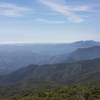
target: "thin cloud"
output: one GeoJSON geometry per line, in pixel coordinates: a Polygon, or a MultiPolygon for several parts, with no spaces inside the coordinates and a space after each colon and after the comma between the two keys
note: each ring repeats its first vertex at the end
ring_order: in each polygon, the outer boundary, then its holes
{"type": "Polygon", "coordinates": [[[39,0],[40,2],[41,3],[46,6],[50,8],[50,9],[59,13],[67,17],[68,20],[79,23],[79,22],[83,22],[84,21],[84,17],[83,19],[79,14],[80,13],[90,12],[92,8],[90,6],[86,5],[80,5],[82,6],[78,5],[76,6],[72,5],[74,6],[69,5],[65,5],[57,2],[54,1],[56,0],[39,0]]]}
{"type": "Polygon", "coordinates": [[[15,4],[7,3],[0,3],[0,15],[5,16],[15,17],[18,16],[23,16],[24,15],[31,10],[30,8],[22,7],[15,4]]]}
{"type": "Polygon", "coordinates": [[[40,18],[37,18],[36,21],[49,24],[64,24],[66,22],[64,21],[56,20],[52,20],[40,18]]]}
{"type": "Polygon", "coordinates": [[[68,19],[70,22],[79,23],[84,21],[84,19],[78,16],[72,15],[74,16],[69,16],[68,19]]]}

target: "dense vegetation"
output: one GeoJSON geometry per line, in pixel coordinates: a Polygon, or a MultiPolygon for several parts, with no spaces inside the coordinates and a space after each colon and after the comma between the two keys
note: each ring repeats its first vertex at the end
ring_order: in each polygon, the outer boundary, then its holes
{"type": "MultiPolygon", "coordinates": [[[[5,95],[5,93],[3,94],[6,96],[3,96],[1,95],[2,100],[100,100],[100,86],[98,85],[82,85],[78,84],[76,85],[71,85],[67,86],[63,85],[65,86],[49,87],[50,86],[46,87],[35,88],[27,89],[29,88],[19,89],[14,89],[14,90],[10,88],[8,90],[9,90],[8,94],[5,95]],[[13,94],[9,94],[10,92],[13,94]]],[[[6,90],[1,92],[8,92],[6,91],[6,90]]]]}

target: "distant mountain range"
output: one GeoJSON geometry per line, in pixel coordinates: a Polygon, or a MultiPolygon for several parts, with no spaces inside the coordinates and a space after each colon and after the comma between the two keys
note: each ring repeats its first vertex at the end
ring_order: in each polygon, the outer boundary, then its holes
{"type": "Polygon", "coordinates": [[[69,53],[68,59],[75,61],[84,60],[92,59],[99,58],[100,58],[100,46],[94,46],[92,47],[84,48],[80,48],[76,50],[70,54],[69,53]]]}
{"type": "Polygon", "coordinates": [[[2,76],[0,78],[0,84],[7,85],[16,84],[20,84],[20,83],[22,84],[32,81],[33,83],[32,82],[33,86],[35,82],[38,82],[39,80],[40,83],[48,81],[56,82],[61,83],[67,83],[65,84],[74,83],[87,83],[100,82],[100,59],[95,59],[93,60],[88,60],[76,62],[75,63],[63,64],[40,65],[30,65],[24,68],[22,68],[8,75],[2,76]]]}
{"type": "Polygon", "coordinates": [[[85,60],[97,58],[100,58],[100,42],[92,41],[79,41],[77,42],[72,43],[58,44],[16,44],[0,45],[0,75],[6,74],[21,68],[30,64],[40,65],[49,64],[65,63],[77,61],[81,60],[85,60]]]}

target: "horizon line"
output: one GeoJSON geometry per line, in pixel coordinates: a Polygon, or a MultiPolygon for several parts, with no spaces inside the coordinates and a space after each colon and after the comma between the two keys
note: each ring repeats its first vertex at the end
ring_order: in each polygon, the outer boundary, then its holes
{"type": "Polygon", "coordinates": [[[29,41],[23,42],[13,42],[15,41],[7,42],[0,42],[0,45],[3,45],[10,44],[8,45],[13,44],[65,44],[79,42],[90,42],[88,41],[96,42],[100,42],[99,40],[78,40],[74,41],[65,41],[67,42],[62,41],[58,42],[60,41],[54,42],[27,42],[29,41]]]}

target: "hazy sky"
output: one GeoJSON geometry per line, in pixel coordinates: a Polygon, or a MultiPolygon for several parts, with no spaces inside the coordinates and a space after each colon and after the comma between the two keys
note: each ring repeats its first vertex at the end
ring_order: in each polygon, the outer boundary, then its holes
{"type": "Polygon", "coordinates": [[[69,42],[81,40],[100,40],[100,0],[0,0],[0,43],[5,42],[32,42],[37,43],[44,42],[48,43],[49,42],[69,42]]]}

